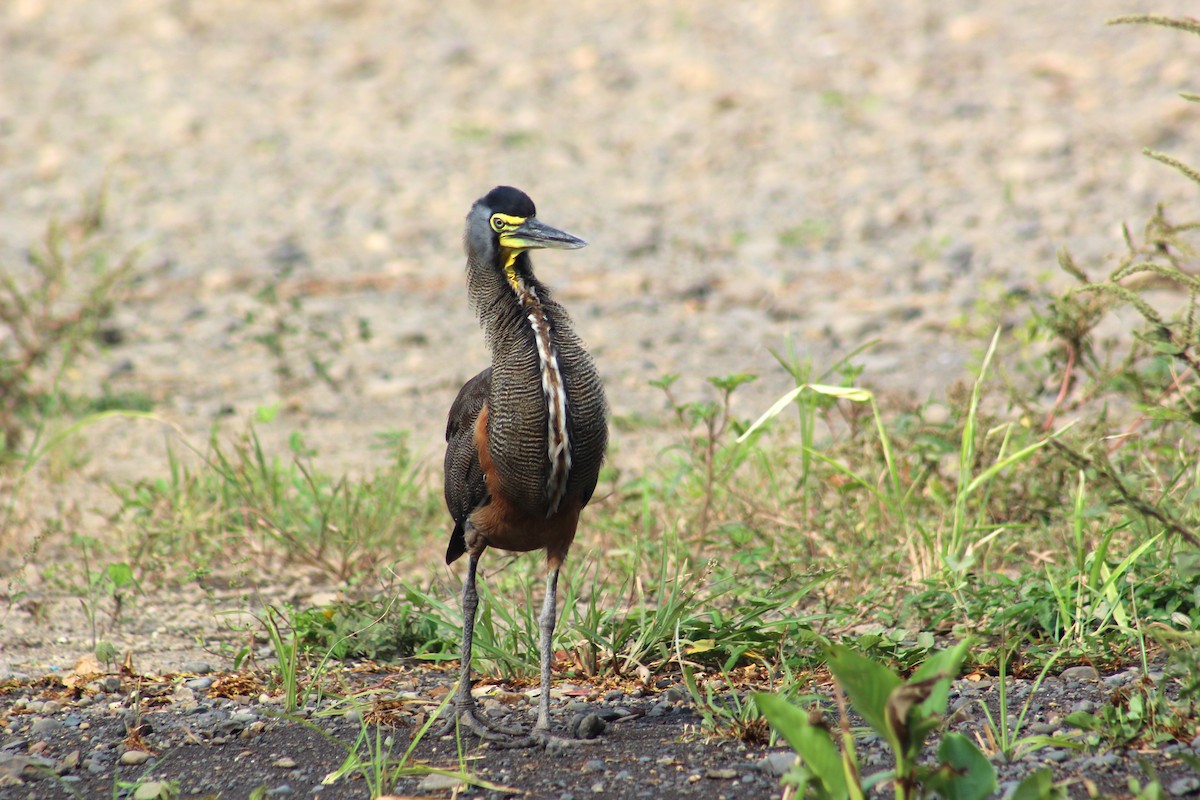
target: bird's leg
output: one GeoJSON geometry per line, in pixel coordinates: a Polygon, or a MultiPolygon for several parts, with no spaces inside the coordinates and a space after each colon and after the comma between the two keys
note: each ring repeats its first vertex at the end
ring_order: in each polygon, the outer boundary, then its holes
{"type": "Polygon", "coordinates": [[[559,574],[559,568],[555,566],[550,569],[547,577],[544,601],[539,621],[540,629],[541,693],[535,731],[549,731],[549,711],[553,649],[552,639],[556,623],[556,591],[559,574]]]}
{"type": "Polygon", "coordinates": [[[440,736],[451,734],[455,729],[456,724],[460,722],[482,739],[497,741],[507,741],[508,737],[520,736],[522,732],[501,726],[479,713],[471,692],[471,666],[474,626],[478,603],[476,576],[479,553],[471,551],[468,558],[467,573],[464,579],[462,595],[463,627],[460,678],[453,703],[454,709],[445,726],[436,733],[440,736]]]}

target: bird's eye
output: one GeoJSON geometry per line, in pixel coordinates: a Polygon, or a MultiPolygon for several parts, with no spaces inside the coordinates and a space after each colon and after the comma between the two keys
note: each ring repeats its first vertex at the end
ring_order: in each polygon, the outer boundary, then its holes
{"type": "Polygon", "coordinates": [[[497,232],[502,232],[505,226],[505,222],[498,216],[491,217],[491,225],[493,229],[497,232]]]}

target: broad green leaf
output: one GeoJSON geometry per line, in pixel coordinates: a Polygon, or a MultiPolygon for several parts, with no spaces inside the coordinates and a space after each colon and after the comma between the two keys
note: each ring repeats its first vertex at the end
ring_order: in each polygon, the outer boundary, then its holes
{"type": "Polygon", "coordinates": [[[996,792],[997,784],[995,768],[971,741],[961,734],[951,732],[944,736],[938,749],[938,756],[943,764],[926,777],[926,787],[934,790],[945,800],[982,800],[996,792]]]}
{"type": "Polygon", "coordinates": [[[846,776],[843,769],[842,757],[827,730],[809,721],[808,714],[777,695],[756,692],[753,697],[755,703],[768,722],[785,738],[805,764],[820,781],[827,796],[841,800],[850,796],[846,776]]]}
{"type": "Polygon", "coordinates": [[[886,668],[843,646],[835,645],[829,648],[829,668],[847,694],[853,707],[868,723],[878,733],[894,745],[898,744],[887,722],[886,709],[889,698],[894,690],[902,683],[901,679],[886,668]]]}
{"type": "Polygon", "coordinates": [[[1008,800],[1057,800],[1068,797],[1067,793],[1062,787],[1055,784],[1053,778],[1053,773],[1049,768],[1045,768],[1031,774],[1021,781],[1010,796],[1008,800]]]}

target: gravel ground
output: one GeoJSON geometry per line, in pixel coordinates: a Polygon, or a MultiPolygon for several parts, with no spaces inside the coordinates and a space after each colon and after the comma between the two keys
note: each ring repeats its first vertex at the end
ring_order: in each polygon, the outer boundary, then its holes
{"type": "MultiPolygon", "coordinates": [[[[0,757],[0,797],[45,798],[107,796],[117,781],[178,781],[185,796],[247,797],[261,786],[269,797],[365,798],[366,784],[357,773],[329,782],[361,730],[362,713],[317,700],[291,718],[282,715],[277,699],[252,696],[257,687],[243,676],[208,674],[212,666],[202,661],[189,663],[192,673],[161,677],[95,676],[77,672],[6,694],[0,707],[9,720],[0,757]]],[[[610,688],[562,683],[555,687],[555,717],[595,738],[547,750],[544,754],[480,747],[470,750],[472,774],[505,789],[478,789],[480,796],[497,798],[522,795],[537,798],[695,798],[703,800],[782,796],[778,780],[794,759],[788,751],[705,737],[684,687],[663,680],[651,688],[610,688]]],[[[1003,793],[1032,771],[1049,768],[1074,796],[1123,796],[1131,773],[1146,781],[1136,761],[1153,767],[1168,796],[1185,797],[1200,794],[1200,778],[1179,756],[1200,756],[1200,733],[1193,741],[1160,748],[1092,753],[1052,746],[1020,752],[1011,761],[994,756],[1003,793]]],[[[1045,680],[1031,700],[1032,681],[1012,679],[1007,689],[1018,713],[1028,703],[1019,736],[1068,735],[1063,718],[1073,711],[1092,711],[1142,678],[1136,668],[1101,678],[1092,667],[1071,667],[1045,680]]],[[[385,672],[363,667],[339,677],[344,686],[401,699],[384,713],[400,744],[440,700],[449,676],[423,668],[398,667],[385,672]]],[[[951,692],[951,727],[973,738],[985,735],[985,704],[996,716],[998,695],[995,679],[959,680],[951,692]]],[[[479,690],[482,706],[511,723],[531,724],[535,701],[526,694],[483,685],[479,690]]],[[[460,754],[452,736],[421,741],[413,757],[443,769],[458,770],[460,754]]],[[[458,779],[429,774],[402,778],[394,788],[397,794],[442,795],[462,785],[458,779]]],[[[879,736],[859,740],[858,758],[865,776],[887,768],[892,760],[879,736]]]]}
{"type": "MultiPolygon", "coordinates": [[[[556,288],[600,364],[617,418],[661,414],[662,400],[647,381],[677,372],[684,397],[702,393],[706,376],[746,370],[763,376],[742,393],[738,412],[749,417],[789,386],[769,351],[789,343],[821,365],[872,337],[882,341],[863,357],[868,384],[928,397],[963,377],[979,341],[952,332],[977,309],[1062,280],[1053,265],[1060,246],[1097,265],[1120,248],[1119,223],[1139,224],[1156,203],[1191,199],[1195,187],[1137,153],[1145,145],[1197,162],[1196,109],[1176,96],[1196,89],[1194,42],[1178,32],[1102,25],[1125,12],[1194,13],[1193,3],[1096,0],[1086,3],[830,0],[806,3],[504,4],[294,0],[286,4],[172,0],[10,0],[0,5],[0,265],[15,272],[50,217],[70,215],[85,194],[106,183],[113,253],[140,249],[138,284],[116,319],[121,342],[68,377],[72,391],[144,391],[171,430],[200,443],[217,419],[234,428],[264,405],[283,409],[261,435],[275,446],[300,429],[327,469],[361,474],[378,465],[375,434],[406,428],[420,457],[436,464],[445,411],[459,385],[487,360],[462,283],[461,221],[472,200],[498,182],[529,190],[545,220],[592,241],[584,251],[535,258],[541,277],[556,288]],[[291,347],[329,347],[339,392],[306,374],[282,384],[246,313],[270,312],[253,294],[272,282],[300,306],[291,347]]],[[[42,602],[38,618],[12,604],[3,613],[0,670],[25,675],[0,703],[8,728],[0,760],[47,758],[58,767],[76,746],[85,796],[110,786],[129,686],[81,710],[73,697],[55,713],[14,707],[47,674],[67,674],[90,639],[75,598],[55,596],[21,555],[61,503],[77,504],[82,531],[105,535],[110,482],[162,474],[167,425],[114,421],[88,429],[85,462],[66,484],[36,475],[18,502],[28,527],[3,545],[4,576],[42,602]],[[61,722],[31,733],[40,718],[61,722]]],[[[773,796],[750,751],[677,743],[687,709],[665,723],[648,716],[611,725],[590,772],[568,755],[550,773],[576,796],[628,796],[619,773],[653,796],[651,768],[633,758],[661,748],[680,796],[773,796]]],[[[183,765],[221,764],[230,786],[249,787],[273,759],[294,757],[304,775],[265,781],[303,795],[338,752],[302,728],[272,720],[250,738],[215,747],[203,724],[188,739],[181,711],[155,730],[163,756],[183,765]]],[[[238,598],[148,596],[113,639],[143,673],[174,674],[197,656],[196,637],[214,638],[214,611],[245,606],[238,598]]],[[[646,430],[614,433],[612,464],[634,471],[663,444],[646,430]]],[[[559,798],[569,790],[525,782],[530,756],[489,754],[484,773],[559,798]]],[[[1111,770],[1069,753],[1057,771],[1120,776],[1136,770],[1133,754],[1121,753],[1111,770]]],[[[229,712],[259,715],[254,701],[206,701],[214,726],[229,712]]],[[[0,789],[0,797],[51,796],[45,782],[0,789]]],[[[1077,702],[1062,684],[1058,707],[1077,702]]]]}

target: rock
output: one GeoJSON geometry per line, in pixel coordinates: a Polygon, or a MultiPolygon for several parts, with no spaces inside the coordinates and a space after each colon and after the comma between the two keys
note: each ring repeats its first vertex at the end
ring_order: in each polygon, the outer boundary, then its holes
{"type": "Polygon", "coordinates": [[[769,754],[763,759],[758,764],[760,770],[769,775],[780,777],[790,771],[797,758],[795,753],[786,751],[777,751],[769,754]]]}
{"type": "Polygon", "coordinates": [[[1189,775],[1186,777],[1177,778],[1165,789],[1178,798],[1182,798],[1183,795],[1200,793],[1200,778],[1193,775],[1189,775]]]}
{"type": "Polygon", "coordinates": [[[426,776],[418,785],[418,790],[424,792],[434,792],[447,791],[456,792],[465,786],[464,782],[460,779],[453,776],[436,773],[433,773],[426,776]]]}
{"type": "Polygon", "coordinates": [[[150,781],[138,785],[131,796],[136,800],[159,800],[159,798],[167,796],[168,786],[166,782],[150,781]]]}
{"type": "Polygon", "coordinates": [[[213,668],[208,662],[201,660],[192,660],[184,663],[181,667],[181,671],[200,675],[204,675],[213,672],[213,668]]]}
{"type": "Polygon", "coordinates": [[[1096,706],[1094,702],[1087,699],[1079,701],[1072,706],[1071,713],[1094,713],[1096,706]]]}
{"type": "Polygon", "coordinates": [[[663,702],[670,703],[678,703],[687,701],[690,697],[684,688],[677,686],[673,686],[663,692],[661,698],[663,702]]]}
{"type": "Polygon", "coordinates": [[[1088,681],[1098,681],[1100,678],[1098,671],[1093,667],[1084,665],[1085,666],[1075,666],[1066,668],[1060,673],[1059,677],[1065,681],[1087,682],[1088,681]]]}
{"type": "Polygon", "coordinates": [[[184,683],[185,687],[194,691],[201,691],[206,690],[212,686],[215,681],[210,677],[204,676],[189,680],[184,683]]]}
{"type": "Polygon", "coordinates": [[[706,771],[706,777],[710,779],[719,780],[731,780],[736,779],[738,775],[735,770],[726,768],[711,768],[706,771]]]}
{"type": "Polygon", "coordinates": [[[113,693],[121,691],[121,679],[117,676],[106,676],[98,681],[101,691],[108,693],[113,693]]]}
{"type": "Polygon", "coordinates": [[[971,719],[979,708],[978,700],[970,699],[962,699],[956,703],[946,719],[948,724],[955,724],[965,722],[971,719]]]}
{"type": "Polygon", "coordinates": [[[44,737],[49,736],[60,731],[64,728],[63,724],[59,720],[51,718],[40,718],[33,722],[30,729],[30,735],[34,737],[44,737]]]}
{"type": "Polygon", "coordinates": [[[298,763],[293,758],[284,756],[272,762],[272,766],[282,769],[294,769],[298,763]]]}
{"type": "Polygon", "coordinates": [[[136,750],[127,750],[120,755],[119,764],[126,766],[137,766],[143,764],[151,758],[150,754],[144,751],[136,750]]]}
{"type": "Polygon", "coordinates": [[[1168,785],[1167,789],[1170,794],[1174,796],[1182,796],[1200,793],[1200,777],[1192,776],[1186,776],[1175,780],[1168,785]]]}
{"type": "Polygon", "coordinates": [[[584,773],[604,772],[605,767],[604,762],[599,759],[590,759],[582,765],[581,770],[584,773]]]}
{"type": "Polygon", "coordinates": [[[601,717],[594,713],[589,713],[578,716],[571,726],[573,734],[579,739],[590,740],[597,738],[605,731],[607,724],[601,717]]]}

